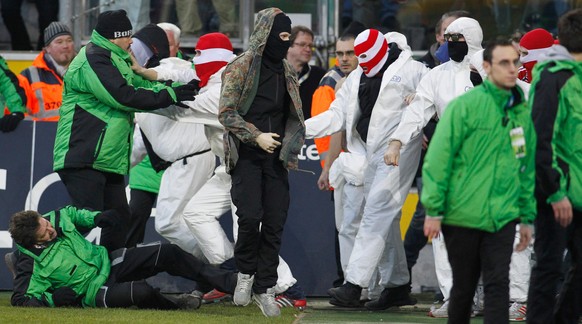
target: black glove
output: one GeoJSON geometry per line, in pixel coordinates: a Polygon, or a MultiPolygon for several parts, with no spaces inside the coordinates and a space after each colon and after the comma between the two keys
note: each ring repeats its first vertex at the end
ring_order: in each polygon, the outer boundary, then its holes
{"type": "Polygon", "coordinates": [[[196,89],[196,91],[199,91],[200,90],[200,86],[199,85],[200,81],[196,79],[193,79],[189,82],[188,83],[189,85],[193,85],[196,89]]]}
{"type": "Polygon", "coordinates": [[[78,305],[77,295],[74,290],[68,287],[60,287],[62,288],[55,289],[52,294],[53,298],[53,302],[56,307],[71,306],[78,305]]]}
{"type": "Polygon", "coordinates": [[[198,93],[198,88],[196,85],[190,84],[185,84],[187,85],[183,85],[173,88],[173,89],[176,95],[176,105],[184,108],[188,108],[188,107],[180,102],[184,101],[191,101],[195,100],[195,97],[198,93]]]}
{"type": "Polygon", "coordinates": [[[101,228],[108,227],[113,227],[119,224],[120,222],[120,216],[119,214],[116,210],[112,209],[103,212],[94,217],[94,221],[95,225],[101,228]]]}
{"type": "Polygon", "coordinates": [[[24,119],[24,114],[21,112],[13,112],[12,114],[6,115],[0,119],[0,130],[3,132],[11,132],[15,130],[20,122],[20,121],[24,119]]]}

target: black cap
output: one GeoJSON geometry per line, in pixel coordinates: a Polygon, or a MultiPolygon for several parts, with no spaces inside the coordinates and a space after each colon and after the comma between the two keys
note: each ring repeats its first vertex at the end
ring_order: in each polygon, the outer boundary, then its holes
{"type": "Polygon", "coordinates": [[[132,26],[130,21],[125,10],[114,10],[112,11],[106,11],[101,13],[98,17],[97,24],[95,30],[102,36],[108,39],[114,39],[126,37],[130,37],[132,34],[132,26]]]}
{"type": "Polygon", "coordinates": [[[169,44],[168,40],[167,35],[163,29],[154,24],[148,24],[133,35],[133,37],[138,39],[148,46],[152,53],[160,59],[166,58],[170,56],[169,48],[169,44]]]}

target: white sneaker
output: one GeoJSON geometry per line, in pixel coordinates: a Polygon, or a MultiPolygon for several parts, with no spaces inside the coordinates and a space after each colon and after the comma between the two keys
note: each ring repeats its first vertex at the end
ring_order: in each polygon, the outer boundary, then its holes
{"type": "Polygon", "coordinates": [[[261,310],[263,314],[267,317],[276,317],[280,316],[280,309],[275,300],[275,292],[274,288],[269,288],[265,293],[259,294],[254,294],[252,297],[253,300],[261,310]]]}
{"type": "Polygon", "coordinates": [[[525,321],[526,319],[527,306],[524,304],[516,302],[513,302],[509,308],[509,320],[512,321],[525,321]]]}
{"type": "Polygon", "coordinates": [[[428,314],[428,316],[438,318],[448,318],[448,308],[449,302],[448,300],[443,303],[441,307],[439,308],[438,309],[436,305],[431,306],[431,308],[428,314]]]}
{"type": "Polygon", "coordinates": [[[251,296],[252,288],[254,281],[254,275],[243,274],[239,272],[237,276],[237,282],[233,296],[233,301],[235,305],[242,306],[247,306],[251,301],[251,296]]]}

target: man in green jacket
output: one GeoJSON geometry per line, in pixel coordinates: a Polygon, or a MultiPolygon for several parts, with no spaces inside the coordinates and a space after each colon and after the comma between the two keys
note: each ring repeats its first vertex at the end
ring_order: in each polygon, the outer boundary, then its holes
{"type": "Polygon", "coordinates": [[[163,295],[143,280],[160,272],[164,272],[196,281],[201,284],[232,293],[236,284],[236,274],[225,270],[221,270],[205,264],[176,246],[169,244],[153,244],[127,249],[123,248],[108,254],[107,250],[86,240],[76,228],[111,227],[117,226],[119,215],[114,209],[102,212],[84,210],[68,206],[42,215],[35,211],[24,211],[16,213],[11,217],[9,230],[21,254],[18,259],[14,290],[11,302],[14,306],[50,307],[67,306],[98,307],[130,307],[167,309],[188,308],[199,308],[201,295],[193,293],[172,297],[163,295]]]}
{"type": "Polygon", "coordinates": [[[520,222],[520,243],[515,247],[517,251],[523,250],[529,243],[536,211],[533,193],[535,177],[535,134],[529,111],[522,92],[516,85],[519,55],[509,41],[499,40],[488,44],[483,55],[483,66],[489,77],[482,84],[451,102],[439,123],[424,161],[423,174],[424,184],[422,202],[427,211],[424,229],[425,235],[433,239],[442,229],[453,273],[453,285],[450,296],[449,313],[449,323],[469,323],[473,296],[481,273],[485,291],[485,323],[506,323],[510,320],[507,309],[509,302],[509,266],[512,254],[516,223],[520,222]]]}
{"type": "Polygon", "coordinates": [[[119,226],[102,230],[100,243],[112,251],[123,246],[126,232],[129,209],[125,193],[125,182],[124,177],[129,171],[133,126],[134,112],[146,112],[165,107],[187,100],[194,100],[195,85],[170,86],[160,82],[148,81],[132,72],[129,47],[132,42],[132,26],[124,10],[102,12],[99,16],[96,27],[91,36],[91,40],[79,53],[71,63],[64,79],[63,102],[61,107],[54,149],[54,169],[60,176],[75,206],[95,210],[117,209],[122,215],[119,226]]]}
{"type": "Polygon", "coordinates": [[[582,94],[582,8],[565,13],[558,22],[558,37],[561,45],[554,45],[547,61],[539,62],[533,70],[533,80],[530,97],[531,112],[538,139],[536,155],[536,192],[538,215],[535,222],[536,235],[534,249],[537,261],[532,270],[528,300],[529,304],[527,317],[528,323],[578,323],[582,313],[582,94]],[[570,252],[571,265],[556,299],[557,290],[562,274],[565,248],[570,252]]]}

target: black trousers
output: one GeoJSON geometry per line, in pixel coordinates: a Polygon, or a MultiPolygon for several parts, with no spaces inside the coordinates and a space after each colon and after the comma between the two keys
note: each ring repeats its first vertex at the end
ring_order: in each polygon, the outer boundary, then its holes
{"type": "Polygon", "coordinates": [[[236,166],[232,171],[232,182],[231,195],[237,211],[239,230],[234,252],[237,267],[241,273],[255,275],[253,289],[254,293],[264,293],[269,288],[275,286],[277,279],[278,256],[281,244],[281,240],[290,200],[289,195],[288,172],[278,158],[278,150],[273,154],[264,154],[241,145],[239,153],[240,157],[236,166]]]}
{"type": "Polygon", "coordinates": [[[138,244],[144,242],[145,230],[147,222],[151,215],[151,210],[157,199],[157,194],[155,193],[137,189],[131,189],[130,192],[130,203],[129,201],[130,217],[128,227],[128,232],[125,244],[125,247],[134,247],[138,244]]]}
{"type": "Polygon", "coordinates": [[[474,295],[481,273],[484,287],[484,324],[509,323],[508,309],[509,305],[509,269],[515,234],[516,222],[510,222],[497,232],[493,233],[457,226],[443,225],[442,230],[453,274],[453,284],[450,295],[448,312],[449,318],[448,322],[453,324],[470,322],[471,309],[474,295]]]}
{"type": "MultiPolygon", "coordinates": [[[[21,12],[23,0],[1,0],[1,7],[2,17],[10,35],[11,39],[12,50],[32,50],[31,43],[21,12]]],[[[44,29],[53,21],[58,21],[59,5],[59,0],[33,0],[36,6],[38,13],[38,18],[39,38],[37,43],[36,50],[41,50],[44,46],[44,29]]]]}
{"type": "Polygon", "coordinates": [[[233,293],[236,285],[237,278],[236,273],[224,270],[205,264],[190,254],[185,252],[175,245],[169,244],[154,244],[134,248],[120,249],[110,253],[111,265],[111,272],[107,281],[96,296],[96,307],[125,307],[136,306],[140,308],[175,309],[177,306],[144,281],[149,277],[161,272],[166,272],[175,276],[179,276],[205,284],[227,293],[233,293]]]}
{"type": "Polygon", "coordinates": [[[535,235],[534,250],[536,258],[536,264],[532,270],[528,298],[527,322],[548,324],[555,323],[577,323],[582,313],[582,212],[574,210],[573,222],[566,228],[559,225],[555,220],[552,207],[546,203],[538,201],[538,212],[535,222],[535,235]],[[561,289],[559,287],[565,248],[569,250],[571,258],[571,264],[561,289]],[[559,290],[558,298],[555,297],[559,290]]]}
{"type": "Polygon", "coordinates": [[[127,234],[127,222],[130,217],[130,213],[125,191],[125,180],[123,175],[103,172],[92,169],[64,169],[57,171],[71,198],[73,206],[80,208],[102,211],[110,209],[116,209],[120,215],[120,222],[118,226],[101,229],[100,245],[105,246],[110,252],[120,248],[124,247],[125,241],[127,234]]]}

